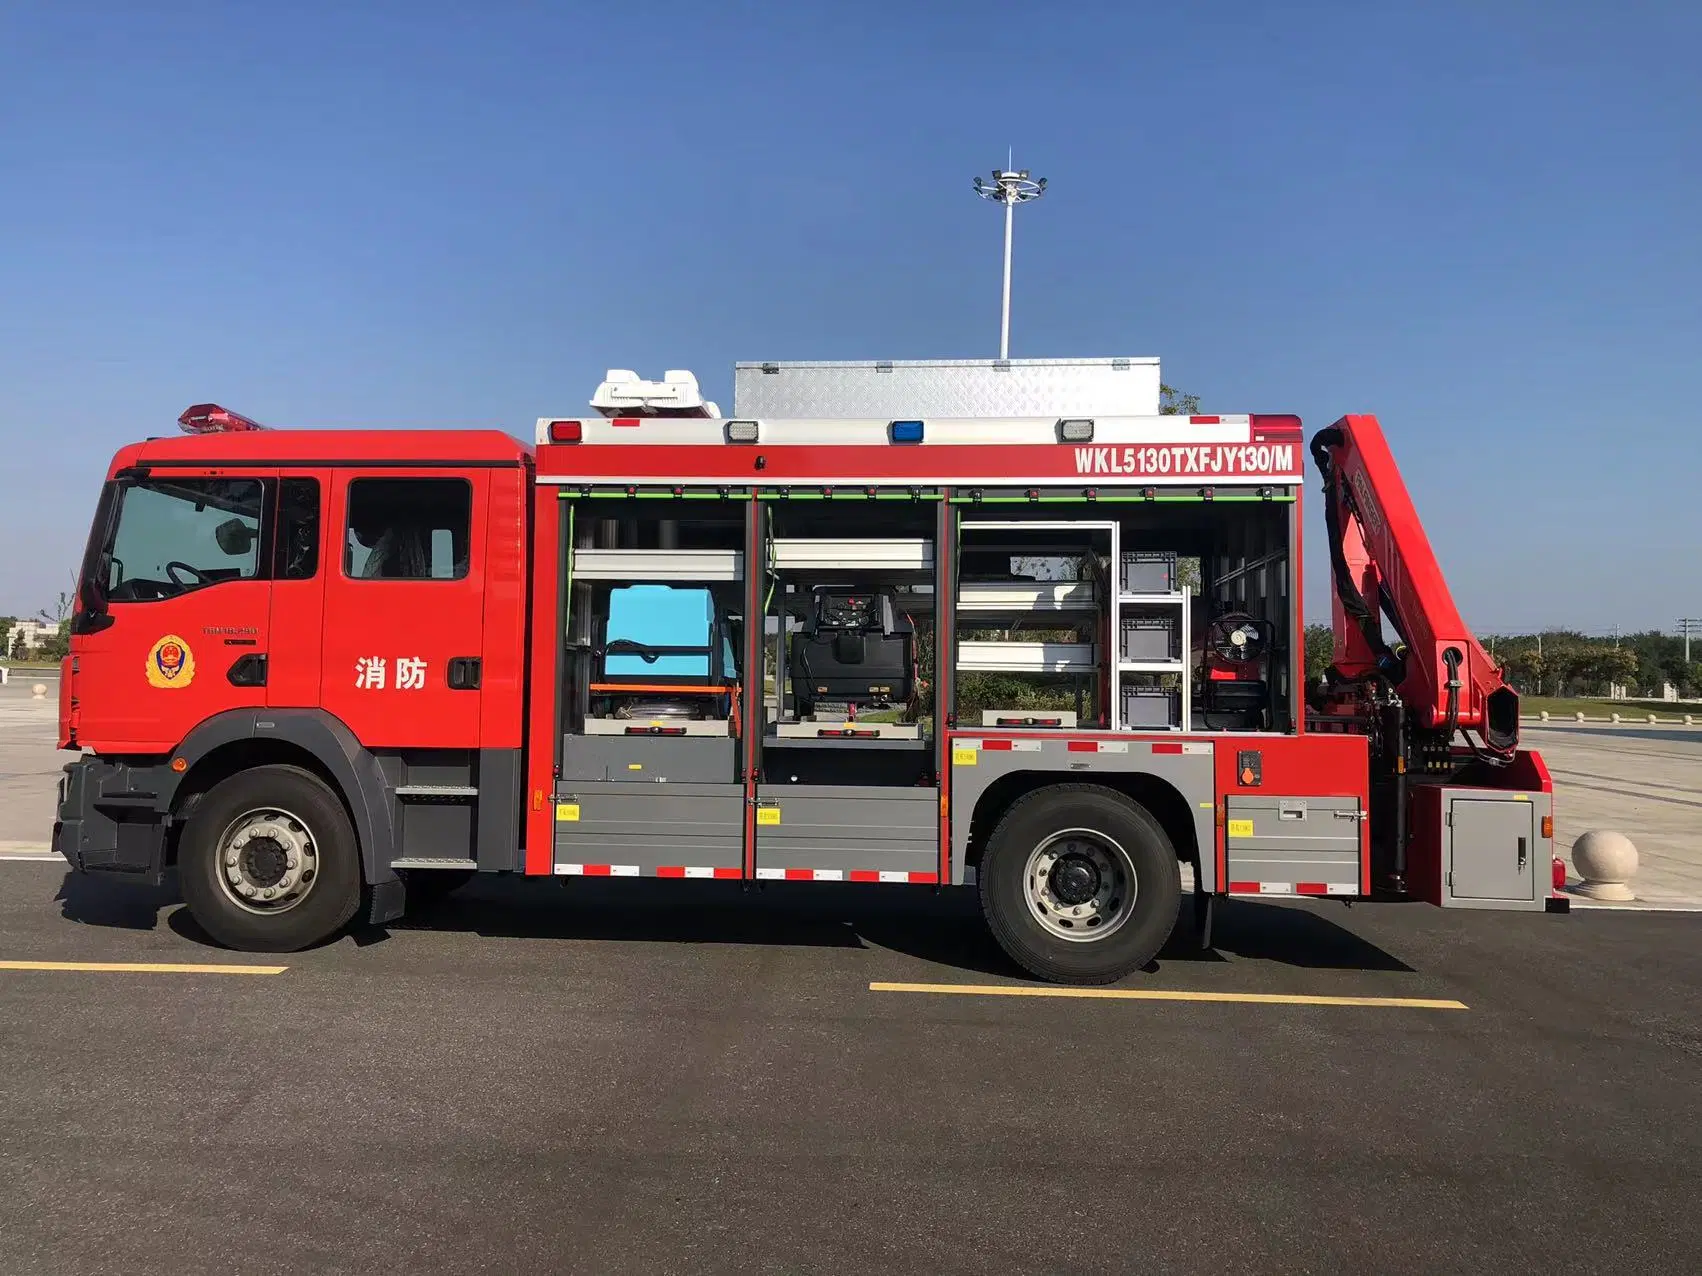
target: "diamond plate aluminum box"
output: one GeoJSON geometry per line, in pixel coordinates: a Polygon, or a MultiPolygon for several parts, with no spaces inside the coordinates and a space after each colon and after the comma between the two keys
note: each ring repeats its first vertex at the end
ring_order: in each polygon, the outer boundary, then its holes
{"type": "Polygon", "coordinates": [[[733,407],[734,418],[773,419],[859,418],[863,419],[1150,416],[1159,413],[1160,369],[1157,357],[1001,360],[744,362],[735,364],[733,407]]]}

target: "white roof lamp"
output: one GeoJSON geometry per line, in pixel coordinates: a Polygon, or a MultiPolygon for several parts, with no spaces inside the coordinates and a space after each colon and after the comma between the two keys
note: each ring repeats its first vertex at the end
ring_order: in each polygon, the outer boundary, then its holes
{"type": "Polygon", "coordinates": [[[630,370],[610,369],[591,400],[591,406],[607,418],[639,416],[718,419],[721,415],[718,405],[704,399],[694,373],[686,370],[667,370],[660,382],[643,380],[630,370]]]}

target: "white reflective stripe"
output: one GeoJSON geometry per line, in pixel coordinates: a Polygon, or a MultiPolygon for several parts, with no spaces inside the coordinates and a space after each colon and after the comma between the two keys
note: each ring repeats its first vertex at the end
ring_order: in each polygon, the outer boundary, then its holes
{"type": "MultiPolygon", "coordinates": [[[[543,486],[604,487],[636,485],[648,488],[679,487],[685,490],[712,491],[750,481],[729,476],[705,477],[703,473],[635,476],[614,449],[593,449],[568,472],[540,471],[533,482],[543,486]]],[[[847,490],[843,499],[852,504],[861,497],[854,489],[954,486],[959,487],[1009,487],[1034,485],[1073,486],[1081,476],[1061,473],[1038,480],[995,474],[942,470],[918,475],[835,476],[832,480],[787,478],[770,481],[763,486],[791,488],[806,491],[826,487],[847,490]]],[[[1125,486],[1154,487],[1201,486],[1204,477],[1218,490],[1290,485],[1304,480],[1305,476],[1297,460],[1290,468],[1269,473],[1208,476],[1187,473],[1133,474],[1095,474],[1093,485],[1098,488],[1125,486]]],[[[1298,457],[1297,445],[1281,444],[1298,457]]]]}
{"type": "Polygon", "coordinates": [[[713,878],[715,874],[715,869],[711,867],[689,866],[684,868],[684,878],[713,878]]]}
{"type": "Polygon", "coordinates": [[[1098,753],[1119,753],[1126,754],[1130,751],[1128,741],[1099,741],[1098,746],[1098,753]]]}
{"type": "Polygon", "coordinates": [[[843,881],[845,875],[844,870],[830,869],[815,869],[812,874],[815,881],[843,881]]]}
{"type": "Polygon", "coordinates": [[[1325,886],[1329,895],[1356,895],[1360,892],[1357,883],[1330,883],[1325,886]]]}
{"type": "Polygon", "coordinates": [[[783,880],[785,876],[785,870],[781,869],[758,867],[755,874],[758,880],[783,880]]]}
{"type": "Polygon", "coordinates": [[[1059,443],[1058,417],[978,418],[894,418],[923,420],[923,439],[918,444],[891,444],[890,420],[865,418],[819,419],[621,417],[630,424],[619,425],[596,413],[539,418],[534,438],[547,444],[550,421],[579,420],[583,441],[562,447],[669,445],[719,445],[731,448],[757,446],[750,443],[728,443],[726,421],[757,419],[761,446],[820,446],[845,445],[890,446],[1049,444],[1061,446],[1242,444],[1253,439],[1248,416],[1221,416],[1216,424],[1194,424],[1187,416],[1115,417],[1096,418],[1091,444],[1059,443]]]}
{"type": "Polygon", "coordinates": [[[1213,750],[1212,744],[1208,742],[1183,742],[1182,749],[1183,754],[1210,754],[1213,750]]]}
{"type": "Polygon", "coordinates": [[[1282,883],[1260,882],[1259,889],[1261,894],[1294,894],[1292,883],[1282,883]]]}
{"type": "Polygon", "coordinates": [[[1036,752],[1041,751],[1042,741],[1035,739],[1012,740],[1011,745],[1011,751],[1036,752]]]}
{"type": "Polygon", "coordinates": [[[556,875],[579,875],[627,877],[636,877],[640,875],[639,867],[635,865],[588,865],[581,863],[556,864],[554,871],[556,875]]]}
{"type": "Polygon", "coordinates": [[[909,883],[912,878],[912,873],[905,871],[893,871],[881,870],[879,874],[879,881],[883,883],[909,883]]]}

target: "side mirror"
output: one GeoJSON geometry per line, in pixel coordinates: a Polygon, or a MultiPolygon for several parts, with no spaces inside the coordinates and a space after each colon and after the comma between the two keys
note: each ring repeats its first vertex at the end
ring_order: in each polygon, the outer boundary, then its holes
{"type": "Polygon", "coordinates": [[[257,534],[240,519],[234,517],[218,525],[215,531],[215,539],[218,546],[227,556],[236,557],[248,554],[252,550],[257,534]]]}

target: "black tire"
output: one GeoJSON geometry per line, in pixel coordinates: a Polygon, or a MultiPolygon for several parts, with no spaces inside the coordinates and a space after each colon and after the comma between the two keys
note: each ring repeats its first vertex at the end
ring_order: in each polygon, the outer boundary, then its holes
{"type": "Polygon", "coordinates": [[[258,952],[295,952],[335,937],[351,921],[360,903],[362,877],[357,839],[346,810],[336,794],[316,775],[295,766],[268,765],[237,773],[216,785],[204,795],[180,836],[178,867],[183,896],[191,916],[216,942],[236,950],[258,952]],[[312,883],[295,907],[269,915],[249,911],[234,900],[221,879],[220,842],[227,829],[249,811],[277,808],[295,817],[312,838],[317,866],[312,883]]]}
{"type": "Polygon", "coordinates": [[[1167,942],[1177,923],[1181,895],[1179,866],[1173,843],[1150,813],[1128,797],[1099,785],[1059,784],[1027,794],[1008,809],[990,837],[978,869],[978,888],[986,920],[999,946],[1025,971],[1047,982],[1077,985],[1107,985],[1145,967],[1167,942]],[[1134,899],[1123,922],[1101,938],[1082,940],[1063,939],[1043,926],[1030,909],[1025,876],[1031,854],[1054,835],[1080,829],[1090,836],[1104,839],[1126,853],[1135,875],[1134,899]]]}
{"type": "Polygon", "coordinates": [[[432,908],[475,878],[477,871],[472,869],[408,869],[397,870],[405,885],[406,905],[409,910],[432,908]]]}

